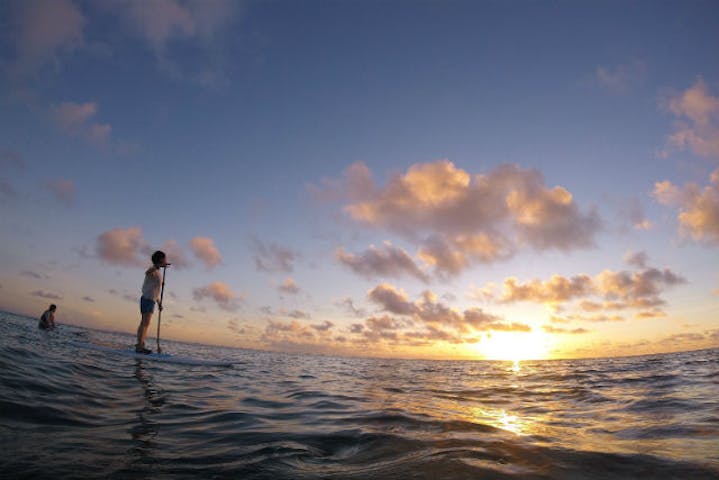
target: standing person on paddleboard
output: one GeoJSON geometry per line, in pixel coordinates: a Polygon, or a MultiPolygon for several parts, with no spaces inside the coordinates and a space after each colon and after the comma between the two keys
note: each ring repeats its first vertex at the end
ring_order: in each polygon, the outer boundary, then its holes
{"type": "Polygon", "coordinates": [[[168,266],[165,253],[161,251],[155,251],[151,257],[153,265],[145,272],[145,276],[142,288],[142,295],[140,299],[140,303],[141,321],[137,331],[137,343],[135,348],[135,352],[148,354],[153,352],[145,347],[145,341],[148,329],[154,309],[155,303],[157,303],[160,312],[163,308],[160,296],[162,281],[162,276],[160,269],[168,266]]]}

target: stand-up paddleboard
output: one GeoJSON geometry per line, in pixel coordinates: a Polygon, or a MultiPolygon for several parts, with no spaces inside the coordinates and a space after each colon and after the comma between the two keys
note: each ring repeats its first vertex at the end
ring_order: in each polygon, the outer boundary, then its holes
{"type": "Polygon", "coordinates": [[[144,354],[135,352],[129,349],[115,348],[96,344],[77,342],[71,342],[74,346],[86,349],[109,353],[115,355],[133,358],[191,366],[207,366],[228,367],[233,365],[234,362],[226,361],[198,359],[189,357],[185,357],[164,353],[158,353],[144,354]]]}

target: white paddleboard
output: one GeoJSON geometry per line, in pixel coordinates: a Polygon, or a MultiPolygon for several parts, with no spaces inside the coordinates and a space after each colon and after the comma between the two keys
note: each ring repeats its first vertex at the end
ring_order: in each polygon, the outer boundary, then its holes
{"type": "Polygon", "coordinates": [[[70,342],[75,346],[91,350],[99,351],[121,356],[154,361],[193,366],[217,366],[228,367],[233,365],[233,362],[225,361],[198,359],[189,357],[185,357],[164,353],[158,353],[144,354],[135,352],[129,349],[124,349],[94,344],[77,342],[70,342]]]}

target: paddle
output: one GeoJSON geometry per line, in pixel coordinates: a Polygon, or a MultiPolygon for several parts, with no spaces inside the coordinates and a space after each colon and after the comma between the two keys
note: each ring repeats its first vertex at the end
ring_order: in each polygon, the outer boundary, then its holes
{"type": "Polygon", "coordinates": [[[163,307],[162,307],[164,292],[165,281],[166,275],[166,268],[171,264],[163,265],[163,274],[162,279],[160,300],[159,304],[160,306],[158,314],[157,333],[157,353],[161,353],[160,340],[160,332],[161,316],[163,307]]]}

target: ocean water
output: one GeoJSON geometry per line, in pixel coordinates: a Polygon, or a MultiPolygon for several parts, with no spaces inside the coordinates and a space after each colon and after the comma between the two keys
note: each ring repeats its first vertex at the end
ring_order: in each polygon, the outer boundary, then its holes
{"type": "Polygon", "coordinates": [[[190,367],[127,358],[71,347],[73,340],[131,346],[132,336],[65,326],[51,333],[37,330],[35,319],[0,313],[0,474],[3,478],[120,479],[236,478],[241,479],[665,479],[719,479],[719,349],[627,358],[529,362],[380,360],[285,354],[211,347],[163,341],[164,351],[206,359],[231,359],[239,363],[232,368],[190,367]]]}

